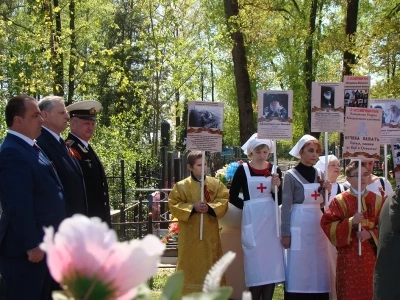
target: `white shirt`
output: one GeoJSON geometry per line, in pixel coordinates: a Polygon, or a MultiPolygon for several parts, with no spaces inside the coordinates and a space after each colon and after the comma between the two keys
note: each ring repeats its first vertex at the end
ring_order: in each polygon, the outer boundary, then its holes
{"type": "Polygon", "coordinates": [[[89,143],[83,140],[77,136],[72,133],[71,134],[73,135],[81,141],[88,150],[88,147],[89,143]]]}
{"type": "Polygon", "coordinates": [[[59,135],[58,135],[46,127],[45,126],[41,126],[48,131],[59,143],[60,141],[61,136],[59,135]]]}
{"type": "Polygon", "coordinates": [[[33,147],[33,145],[34,145],[36,141],[31,139],[28,137],[20,133],[10,129],[8,129],[8,133],[9,133],[16,136],[20,138],[26,142],[31,146],[33,147]]]}
{"type": "MultiPolygon", "coordinates": [[[[350,186],[350,188],[351,192],[355,194],[356,195],[358,195],[358,190],[356,190],[350,186]]],[[[367,191],[366,190],[365,188],[362,192],[361,190],[361,195],[365,195],[363,194],[367,191]]]]}

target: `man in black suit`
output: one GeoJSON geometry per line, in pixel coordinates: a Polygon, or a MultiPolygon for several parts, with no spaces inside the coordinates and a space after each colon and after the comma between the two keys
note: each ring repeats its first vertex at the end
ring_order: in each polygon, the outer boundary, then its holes
{"type": "Polygon", "coordinates": [[[101,105],[98,101],[88,100],[75,103],[70,105],[66,108],[70,115],[70,133],[67,139],[67,144],[77,158],[83,172],[86,190],[88,207],[88,214],[90,217],[95,216],[99,218],[110,226],[111,224],[108,186],[103,164],[89,143],[95,132],[96,118],[97,112],[101,109],[101,105]]]}
{"type": "Polygon", "coordinates": [[[57,173],[63,185],[67,202],[69,217],[76,213],[88,215],[87,201],[83,174],[78,161],[70,152],[60,134],[66,129],[69,117],[65,107],[63,98],[58,96],[47,96],[40,100],[39,107],[43,120],[41,134],[37,140],[38,144],[56,168],[57,173]]]}
{"type": "Polygon", "coordinates": [[[3,211],[0,221],[0,268],[6,291],[6,299],[10,300],[31,299],[48,299],[50,288],[50,275],[46,263],[43,252],[39,247],[44,235],[43,227],[53,226],[56,230],[63,219],[67,218],[67,209],[62,185],[53,166],[46,156],[36,144],[34,139],[40,135],[43,120],[36,100],[28,96],[18,96],[9,100],[5,109],[5,115],[8,132],[1,146],[0,153],[0,198],[3,211]]]}

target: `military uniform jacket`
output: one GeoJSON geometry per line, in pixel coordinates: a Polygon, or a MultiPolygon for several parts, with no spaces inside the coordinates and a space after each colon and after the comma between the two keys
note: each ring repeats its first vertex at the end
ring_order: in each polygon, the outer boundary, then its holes
{"type": "Polygon", "coordinates": [[[110,227],[111,225],[110,209],[109,198],[109,194],[107,181],[103,165],[99,158],[90,145],[86,148],[82,142],[77,137],[70,133],[68,136],[66,143],[78,160],[84,176],[87,197],[88,211],[88,216],[90,217],[94,216],[99,217],[102,221],[106,222],[110,227]]]}

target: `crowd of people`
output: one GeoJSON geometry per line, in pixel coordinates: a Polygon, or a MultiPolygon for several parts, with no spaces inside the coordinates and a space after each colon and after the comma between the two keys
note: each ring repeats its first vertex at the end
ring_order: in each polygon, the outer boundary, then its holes
{"type": "MultiPolygon", "coordinates": [[[[244,281],[254,300],[273,299],[276,284],[284,283],[285,299],[400,300],[400,286],[397,278],[400,261],[397,254],[400,249],[400,216],[399,189],[395,196],[390,182],[372,174],[373,162],[352,161],[345,168],[346,183],[341,184],[336,181],[340,173],[340,162],[335,156],[321,157],[321,144],[315,137],[305,134],[289,153],[300,162],[283,176],[281,170],[267,161],[275,146],[273,140],[259,139],[255,133],[241,148],[250,160],[237,168],[229,191],[217,178],[206,176],[207,166],[201,151],[190,151],[187,160],[192,175],[174,185],[168,200],[170,212],[179,222],[178,269],[184,271],[183,295],[201,291],[206,274],[222,255],[219,220],[227,213],[229,203],[242,211],[241,236],[244,281]],[[328,162],[326,175],[324,161],[328,162]],[[358,202],[359,194],[361,199],[360,208],[358,202]],[[277,205],[282,205],[278,214],[277,205]]],[[[48,96],[38,100],[22,94],[9,100],[5,109],[5,117],[8,130],[0,149],[0,199],[3,211],[0,221],[0,269],[6,293],[6,299],[51,299],[51,291],[61,288],[51,278],[46,264],[44,252],[39,247],[44,235],[43,227],[53,226],[55,231],[65,218],[77,213],[99,218],[111,226],[108,188],[103,165],[89,142],[94,135],[97,112],[102,108],[98,101],[82,101],[65,107],[63,97],[48,96]],[[70,131],[66,140],[60,136],[67,128],[69,121],[70,131]]]]}
{"type": "Polygon", "coordinates": [[[44,252],[39,247],[44,235],[43,227],[52,226],[55,231],[64,219],[77,213],[92,217],[97,217],[111,226],[108,188],[103,166],[89,142],[95,132],[96,116],[102,105],[97,101],[82,101],[65,107],[63,97],[47,96],[38,101],[34,98],[24,95],[20,95],[8,100],[5,110],[5,117],[8,130],[0,149],[0,198],[2,209],[0,224],[0,270],[7,300],[33,299],[43,300],[52,299],[50,291],[62,289],[51,277],[46,262],[44,252]],[[66,141],[60,136],[67,128],[70,121],[70,131],[66,141]]]}
{"type": "MultiPolygon", "coordinates": [[[[238,167],[234,175],[229,192],[219,183],[206,175],[205,180],[209,195],[204,202],[200,202],[201,166],[201,152],[195,152],[196,160],[190,159],[188,168],[193,172],[190,177],[175,185],[169,197],[171,213],[177,218],[184,233],[179,239],[177,269],[185,272],[185,293],[199,291],[208,269],[221,256],[218,221],[228,209],[228,203],[242,210],[241,239],[243,254],[244,281],[254,300],[273,299],[276,284],[284,283],[284,300],[330,300],[334,299],[345,300],[400,300],[400,290],[396,283],[396,271],[400,266],[399,258],[392,260],[389,255],[394,255],[400,246],[400,232],[398,194],[394,195],[390,182],[372,174],[373,162],[365,161],[351,161],[345,168],[346,183],[337,183],[340,172],[340,163],[336,156],[321,157],[321,143],[311,135],[304,135],[289,153],[300,161],[294,168],[288,170],[283,178],[281,170],[266,160],[275,146],[272,140],[260,139],[255,134],[241,147],[250,160],[238,167]],[[197,234],[202,214],[207,233],[201,241],[197,234]],[[276,214],[275,201],[281,204],[280,216],[276,214]],[[281,238],[277,234],[277,223],[280,224],[281,238]],[[361,198],[361,207],[358,207],[358,193],[361,198]],[[329,161],[325,175],[325,160],[329,161]],[[361,176],[361,186],[357,183],[361,176]]],[[[240,300],[241,293],[234,293],[231,298],[240,300]]]]}

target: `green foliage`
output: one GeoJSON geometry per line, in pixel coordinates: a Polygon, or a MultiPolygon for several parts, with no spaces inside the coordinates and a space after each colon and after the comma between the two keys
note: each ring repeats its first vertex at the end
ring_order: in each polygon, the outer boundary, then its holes
{"type": "Polygon", "coordinates": [[[181,292],[183,288],[183,285],[184,275],[182,271],[178,271],[172,275],[168,278],[164,288],[161,296],[161,300],[177,300],[181,299],[181,292]]]}
{"type": "MultiPolygon", "coordinates": [[[[0,106],[0,112],[3,116],[3,103],[13,95],[26,93],[39,98],[53,92],[57,71],[56,66],[62,65],[63,87],[66,97],[71,96],[73,101],[97,98],[103,105],[102,116],[93,142],[100,151],[107,169],[111,170],[123,158],[130,162],[155,159],[159,151],[159,133],[161,122],[166,119],[172,124],[174,139],[178,148],[182,150],[186,127],[187,102],[193,100],[220,101],[225,103],[224,127],[224,145],[238,145],[240,140],[237,99],[231,52],[232,46],[222,1],[187,0],[183,1],[164,0],[122,1],[83,1],[59,0],[59,6],[55,8],[52,1],[7,0],[0,3],[0,96],[3,102],[0,106]],[[75,6],[75,29],[70,28],[72,2],[75,6]],[[57,13],[61,20],[61,32],[55,32],[57,13]],[[68,85],[73,79],[73,87],[68,85]]],[[[244,34],[247,58],[247,68],[251,79],[253,111],[257,111],[257,89],[294,90],[294,141],[308,131],[309,96],[306,91],[304,70],[306,46],[311,39],[313,46],[313,78],[319,82],[340,82],[343,51],[349,50],[357,55],[357,64],[353,69],[354,74],[372,74],[375,82],[370,95],[375,98],[399,97],[398,53],[399,45],[397,2],[393,0],[360,2],[357,34],[349,39],[345,36],[343,27],[347,1],[318,1],[315,35],[310,36],[309,19],[312,0],[290,1],[257,0],[240,3],[239,17],[231,20],[244,34]]],[[[5,133],[4,122],[1,122],[0,132],[5,133]]]]}

